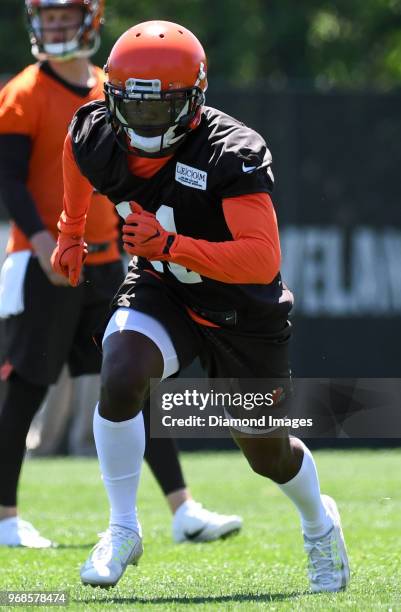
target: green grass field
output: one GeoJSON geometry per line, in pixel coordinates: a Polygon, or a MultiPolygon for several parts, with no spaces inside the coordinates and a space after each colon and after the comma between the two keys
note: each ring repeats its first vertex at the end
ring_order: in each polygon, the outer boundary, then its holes
{"type": "Polygon", "coordinates": [[[0,590],[68,590],[70,595],[69,609],[80,610],[126,609],[173,610],[208,609],[219,610],[378,610],[401,610],[401,490],[400,486],[401,451],[378,451],[338,452],[322,451],[315,453],[323,491],[335,497],[340,508],[351,561],[352,584],[346,593],[312,595],[307,592],[306,564],[297,514],[289,502],[273,484],[251,473],[240,453],[183,454],[184,467],[194,495],[211,509],[242,514],[245,522],[242,534],[217,543],[173,545],[170,534],[170,516],[161,494],[146,467],[143,473],[139,501],[140,515],[144,531],[145,554],[137,568],[129,567],[117,588],[108,591],[80,586],[79,568],[97,538],[97,533],[107,526],[108,509],[95,460],[31,460],[25,464],[20,499],[22,515],[59,544],[59,548],[47,550],[0,549],[0,590]]]}

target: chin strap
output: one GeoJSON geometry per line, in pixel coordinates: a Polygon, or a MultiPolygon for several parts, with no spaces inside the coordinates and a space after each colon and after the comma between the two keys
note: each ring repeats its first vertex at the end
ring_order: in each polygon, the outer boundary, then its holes
{"type": "Polygon", "coordinates": [[[193,118],[188,125],[188,129],[190,130],[194,130],[195,129],[199,126],[201,119],[202,107],[200,106],[197,110],[194,117],[193,118]]]}

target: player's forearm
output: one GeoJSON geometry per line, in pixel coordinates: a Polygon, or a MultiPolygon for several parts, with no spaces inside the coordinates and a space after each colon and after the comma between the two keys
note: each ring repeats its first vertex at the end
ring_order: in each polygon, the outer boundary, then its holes
{"type": "Polygon", "coordinates": [[[46,229],[44,224],[38,213],[34,202],[24,183],[17,180],[6,178],[3,175],[0,180],[0,199],[1,203],[8,213],[10,217],[28,238],[37,233],[46,229]]]}
{"type": "Polygon", "coordinates": [[[67,136],[64,147],[63,156],[63,175],[64,187],[63,210],[60,216],[58,227],[61,233],[73,236],[82,236],[84,233],[87,213],[89,208],[93,192],[93,188],[87,179],[81,173],[76,163],[73,155],[70,136],[67,136]]]}
{"type": "Polygon", "coordinates": [[[197,240],[186,236],[178,235],[170,251],[171,261],[209,278],[227,283],[244,284],[268,284],[274,279],[280,269],[280,253],[274,246],[263,240],[252,238],[245,238],[238,240],[217,243],[203,240],[197,240]]]}
{"type": "Polygon", "coordinates": [[[24,233],[28,238],[46,228],[44,225],[26,185],[28,174],[31,151],[31,139],[26,135],[11,133],[7,134],[0,134],[0,200],[10,217],[24,233]]]}
{"type": "Polygon", "coordinates": [[[265,193],[256,193],[223,200],[223,209],[225,220],[233,238],[233,241],[215,242],[199,240],[179,235],[176,239],[170,250],[172,261],[209,278],[227,283],[248,284],[268,284],[274,279],[279,271],[281,257],[277,223],[273,205],[269,196],[265,193]]]}

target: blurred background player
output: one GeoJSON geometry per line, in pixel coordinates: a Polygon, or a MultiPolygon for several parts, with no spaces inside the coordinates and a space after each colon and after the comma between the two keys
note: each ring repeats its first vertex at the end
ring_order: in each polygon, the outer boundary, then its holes
{"type": "MultiPolygon", "coordinates": [[[[89,62],[89,58],[99,46],[104,4],[102,0],[26,0],[26,6],[33,54],[39,62],[29,66],[8,83],[2,91],[0,98],[0,196],[12,220],[6,260],[1,273],[0,312],[4,320],[4,357],[0,373],[6,384],[6,392],[0,415],[0,545],[42,548],[52,545],[50,540],[41,536],[31,524],[20,519],[17,510],[17,489],[28,429],[51,384],[56,382],[66,362],[73,377],[91,375],[90,383],[97,386],[101,357],[92,340],[92,334],[108,312],[110,299],[125,276],[117,242],[118,230],[117,215],[107,198],[93,192],[85,237],[88,244],[88,254],[78,290],[69,287],[67,279],[51,269],[50,256],[56,244],[56,224],[62,208],[62,149],[69,122],[77,108],[86,103],[103,97],[103,72],[89,62]]],[[[153,440],[147,436],[147,460],[166,496],[173,514],[173,536],[176,541],[191,539],[199,541],[215,539],[241,527],[241,517],[213,514],[192,500],[183,478],[174,444],[171,440],[153,440]]]]}
{"type": "MultiPolygon", "coordinates": [[[[291,389],[288,353],[291,329],[287,319],[292,306],[292,295],[280,278],[281,258],[277,222],[270,194],[273,188],[272,157],[263,138],[244,124],[214,108],[204,106],[207,83],[206,55],[198,39],[185,27],[165,21],[149,21],[130,28],[114,44],[107,63],[106,101],[90,103],[75,113],[64,148],[64,209],[60,218],[58,244],[52,258],[54,269],[68,277],[72,285],[77,285],[85,249],[84,234],[86,214],[94,185],[108,195],[124,218],[123,237],[125,251],[133,256],[126,278],[114,301],[115,309],[104,333],[101,396],[94,420],[94,432],[103,481],[112,509],[109,527],[80,570],[82,582],[94,586],[115,586],[129,564],[135,564],[142,554],[141,527],[135,508],[145,441],[141,406],[150,389],[149,381],[168,378],[199,356],[211,379],[237,379],[242,392],[245,379],[263,379],[276,397],[274,410],[287,410],[291,389]]],[[[254,471],[276,483],[294,504],[300,515],[309,566],[311,591],[341,591],[349,582],[349,566],[336,502],[321,493],[314,458],[303,442],[282,429],[256,431],[244,438],[235,428],[230,431],[254,471]]]]}

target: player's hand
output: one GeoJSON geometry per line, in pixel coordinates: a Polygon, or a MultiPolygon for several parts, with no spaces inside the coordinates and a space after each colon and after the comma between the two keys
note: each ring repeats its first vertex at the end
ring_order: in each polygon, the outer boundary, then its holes
{"type": "Polygon", "coordinates": [[[77,286],[82,278],[82,265],[88,253],[87,247],[82,236],[72,236],[60,233],[56,247],[51,257],[51,262],[53,269],[56,273],[60,274],[67,278],[72,286],[77,286]]]}
{"type": "Polygon", "coordinates": [[[46,230],[38,232],[31,236],[30,241],[43,271],[46,275],[50,283],[57,286],[68,286],[68,280],[63,276],[54,271],[51,264],[51,256],[56,246],[56,241],[50,232],[46,230]]]}
{"type": "Polygon", "coordinates": [[[150,260],[169,260],[169,250],[172,245],[177,234],[165,230],[159,222],[154,214],[144,211],[141,206],[136,203],[131,203],[131,209],[133,212],[126,217],[122,230],[123,234],[122,237],[125,251],[131,255],[135,255],[144,257],[150,260]]]}

